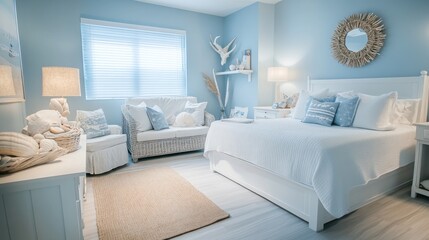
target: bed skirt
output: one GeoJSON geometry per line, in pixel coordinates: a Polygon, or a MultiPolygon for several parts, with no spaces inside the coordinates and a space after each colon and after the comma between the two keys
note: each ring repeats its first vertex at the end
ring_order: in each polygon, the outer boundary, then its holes
{"type": "MultiPolygon", "coordinates": [[[[289,180],[258,166],[238,158],[216,151],[211,151],[206,154],[210,161],[210,167],[212,171],[219,173],[237,183],[263,197],[304,220],[308,222],[311,229],[315,231],[320,231],[324,229],[324,224],[336,219],[326,211],[312,187],[289,180]]],[[[413,163],[397,169],[369,182],[365,185],[354,188],[350,194],[350,201],[348,204],[351,212],[360,208],[410,183],[413,175],[413,163]]]]}

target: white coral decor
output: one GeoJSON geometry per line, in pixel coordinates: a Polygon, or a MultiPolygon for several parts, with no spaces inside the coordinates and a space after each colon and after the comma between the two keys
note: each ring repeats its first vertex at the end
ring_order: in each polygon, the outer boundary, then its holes
{"type": "Polygon", "coordinates": [[[191,114],[187,112],[180,112],[176,117],[175,121],[174,126],[179,127],[190,127],[195,126],[195,120],[191,114]]]}

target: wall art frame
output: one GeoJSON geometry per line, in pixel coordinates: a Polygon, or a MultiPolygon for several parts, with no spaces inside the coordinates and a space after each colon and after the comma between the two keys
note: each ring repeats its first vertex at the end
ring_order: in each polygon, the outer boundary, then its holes
{"type": "Polygon", "coordinates": [[[12,74],[15,91],[15,95],[11,96],[0,96],[0,103],[25,102],[24,93],[23,75],[22,66],[21,51],[19,37],[16,4],[16,0],[0,0],[0,65],[4,65],[12,67],[12,74]]]}

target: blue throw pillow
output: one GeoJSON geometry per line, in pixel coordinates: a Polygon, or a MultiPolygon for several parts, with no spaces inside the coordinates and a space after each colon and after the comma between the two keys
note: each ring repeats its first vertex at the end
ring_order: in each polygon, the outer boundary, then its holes
{"type": "Polygon", "coordinates": [[[313,123],[326,126],[331,126],[335,116],[335,114],[340,103],[336,102],[320,102],[314,99],[310,102],[310,103],[306,113],[306,115],[303,121],[305,123],[313,123]]]}
{"type": "Polygon", "coordinates": [[[336,100],[336,96],[330,96],[322,98],[318,98],[312,97],[310,96],[307,102],[306,107],[306,113],[312,100],[315,100],[319,102],[335,102],[336,100]]]}
{"type": "Polygon", "coordinates": [[[352,126],[356,112],[358,107],[359,101],[360,100],[358,96],[350,98],[346,98],[339,96],[338,96],[336,100],[339,104],[334,120],[334,124],[340,126],[344,127],[348,127],[352,126]]]}
{"type": "Polygon", "coordinates": [[[169,127],[163,112],[162,111],[156,104],[154,107],[147,107],[147,114],[150,121],[155,131],[158,131],[164,129],[168,129],[169,127]]]}

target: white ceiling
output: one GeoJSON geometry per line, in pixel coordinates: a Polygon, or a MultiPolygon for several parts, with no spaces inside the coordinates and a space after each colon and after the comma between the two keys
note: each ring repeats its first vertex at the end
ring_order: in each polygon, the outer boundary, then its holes
{"type": "Polygon", "coordinates": [[[275,4],[282,0],[135,0],[138,1],[153,4],[174,8],[203,13],[213,15],[224,17],[236,11],[252,4],[256,2],[261,2],[271,4],[275,4]]]}

